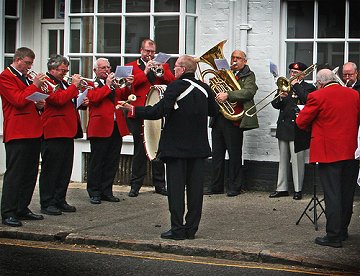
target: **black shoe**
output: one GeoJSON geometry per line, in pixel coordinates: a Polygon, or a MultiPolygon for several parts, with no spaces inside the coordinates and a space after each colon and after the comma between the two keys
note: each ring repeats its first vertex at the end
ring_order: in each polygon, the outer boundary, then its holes
{"type": "Polygon", "coordinates": [[[293,199],[296,200],[301,200],[302,198],[302,192],[301,191],[299,192],[294,192],[294,194],[293,199]]]}
{"type": "Polygon", "coordinates": [[[139,193],[139,191],[135,189],[131,188],[130,192],[128,194],[129,197],[137,197],[139,193]]]}
{"type": "Polygon", "coordinates": [[[102,195],[101,198],[101,200],[112,202],[119,202],[120,200],[119,198],[112,195],[110,196],[102,195]]]}
{"type": "Polygon", "coordinates": [[[290,196],[289,195],[288,191],[276,191],[272,193],[268,196],[271,198],[275,198],[282,197],[290,196]]]}
{"type": "Polygon", "coordinates": [[[228,197],[233,197],[238,195],[242,193],[239,191],[228,191],[227,194],[228,197]]]}
{"type": "Polygon", "coordinates": [[[318,237],[315,239],[315,243],[319,245],[326,246],[328,246],[338,248],[342,247],[342,244],[341,240],[335,240],[330,239],[326,236],[322,237],[318,237]]]}
{"type": "Polygon", "coordinates": [[[45,208],[41,208],[41,213],[49,215],[60,215],[62,214],[61,210],[54,206],[49,206],[45,208]]]}
{"type": "Polygon", "coordinates": [[[22,226],[21,220],[20,222],[17,218],[13,217],[9,217],[7,218],[2,219],[2,223],[5,225],[14,227],[18,227],[22,226]]]}
{"type": "Polygon", "coordinates": [[[28,213],[22,213],[17,215],[17,218],[21,220],[42,220],[45,218],[41,215],[35,214],[30,211],[26,212],[28,213]]]}
{"type": "Polygon", "coordinates": [[[168,231],[161,234],[161,238],[165,239],[180,240],[184,240],[187,239],[183,236],[178,236],[174,234],[171,230],[168,230],[168,231]]]}
{"type": "Polygon", "coordinates": [[[209,191],[205,191],[204,190],[203,195],[207,195],[220,194],[224,194],[224,191],[217,191],[207,190],[209,191]]]}
{"type": "Polygon", "coordinates": [[[195,234],[186,232],[186,239],[191,239],[191,240],[195,239],[195,234]]]}
{"type": "Polygon", "coordinates": [[[90,198],[90,203],[93,204],[101,204],[101,197],[99,196],[93,196],[91,197],[90,198]]]}
{"type": "Polygon", "coordinates": [[[76,212],[76,207],[74,206],[72,206],[65,202],[65,203],[57,205],[58,209],[60,209],[60,211],[65,212],[76,212]]]}
{"type": "Polygon", "coordinates": [[[166,196],[168,195],[167,191],[165,187],[160,187],[162,188],[155,188],[155,193],[166,196]]]}

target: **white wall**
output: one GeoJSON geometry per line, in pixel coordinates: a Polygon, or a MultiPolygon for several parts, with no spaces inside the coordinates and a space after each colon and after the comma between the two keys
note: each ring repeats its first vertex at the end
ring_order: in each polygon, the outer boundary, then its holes
{"type": "MultiPolygon", "coordinates": [[[[199,30],[197,38],[197,54],[199,56],[224,39],[228,40],[224,47],[224,55],[229,60],[232,51],[236,48],[243,50],[247,53],[249,66],[254,72],[256,76],[259,89],[255,97],[255,102],[257,102],[268,94],[268,93],[276,88],[275,82],[273,77],[269,72],[269,64],[270,60],[279,65],[279,38],[280,12],[279,1],[251,0],[239,0],[235,1],[223,0],[202,0],[200,4],[199,15],[199,30]],[[247,22],[245,22],[241,12],[247,5],[247,22]],[[243,39],[247,39],[247,49],[240,48],[244,43],[243,39]],[[245,27],[246,23],[252,28],[247,31],[240,30],[245,27]],[[230,28],[235,28],[233,33],[235,37],[228,37],[232,35],[230,28]],[[233,11],[234,24],[230,25],[233,11]],[[241,35],[246,31],[248,36],[241,35]],[[233,43],[234,49],[230,49],[233,43]]],[[[278,151],[277,140],[275,137],[275,129],[278,112],[270,105],[261,112],[258,117],[260,126],[258,129],[245,132],[244,145],[244,159],[263,161],[278,161],[279,157],[278,151]]]]}

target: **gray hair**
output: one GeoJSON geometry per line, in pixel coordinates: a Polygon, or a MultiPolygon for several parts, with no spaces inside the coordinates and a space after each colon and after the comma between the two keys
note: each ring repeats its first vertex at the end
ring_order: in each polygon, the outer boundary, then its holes
{"type": "Polygon", "coordinates": [[[55,69],[56,69],[62,64],[66,65],[67,67],[69,64],[69,62],[67,58],[61,55],[54,55],[52,56],[51,56],[47,63],[48,70],[55,69]]]}
{"type": "Polygon", "coordinates": [[[35,59],[35,53],[29,48],[25,47],[21,47],[17,49],[16,50],[13,59],[14,62],[17,59],[25,59],[23,58],[28,57],[32,59],[35,59]]]}
{"type": "Polygon", "coordinates": [[[329,69],[323,69],[318,72],[316,77],[317,83],[321,84],[322,85],[326,85],[326,84],[331,82],[336,81],[336,77],[334,73],[329,69]]]}
{"type": "Polygon", "coordinates": [[[101,61],[107,62],[110,66],[110,63],[108,59],[106,58],[98,58],[95,63],[94,65],[94,69],[97,70],[98,68],[98,62],[101,61]]]}

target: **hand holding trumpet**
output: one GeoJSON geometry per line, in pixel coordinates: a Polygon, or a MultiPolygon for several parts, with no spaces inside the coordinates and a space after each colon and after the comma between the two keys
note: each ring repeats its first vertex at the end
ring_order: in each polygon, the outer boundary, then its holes
{"type": "Polygon", "coordinates": [[[42,73],[39,73],[34,76],[36,77],[31,78],[33,82],[34,85],[40,89],[43,89],[45,81],[46,81],[46,75],[42,73]]]}

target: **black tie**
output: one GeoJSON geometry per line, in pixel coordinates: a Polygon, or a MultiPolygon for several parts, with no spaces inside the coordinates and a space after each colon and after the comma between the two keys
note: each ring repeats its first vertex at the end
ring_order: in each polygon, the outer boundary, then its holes
{"type": "MultiPolygon", "coordinates": [[[[154,84],[156,80],[156,77],[153,71],[151,70],[150,70],[147,75],[147,77],[148,81],[152,84],[154,84]]],[[[139,60],[139,67],[143,72],[145,69],[145,63],[141,60],[139,60]]]]}

